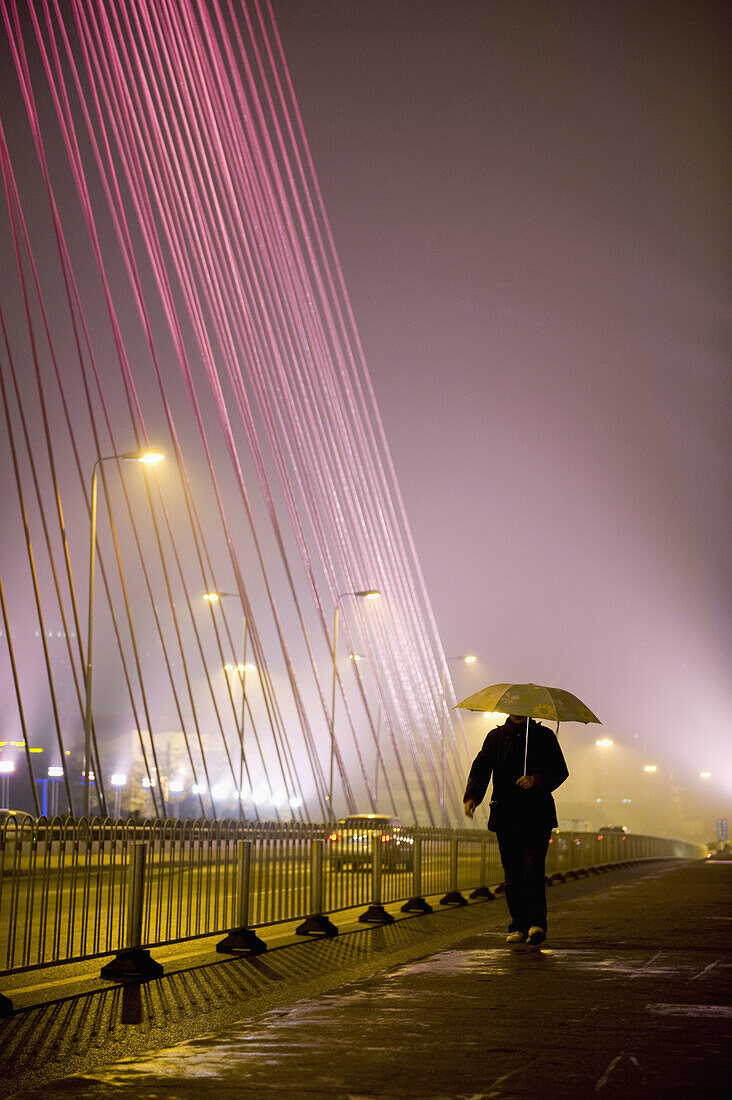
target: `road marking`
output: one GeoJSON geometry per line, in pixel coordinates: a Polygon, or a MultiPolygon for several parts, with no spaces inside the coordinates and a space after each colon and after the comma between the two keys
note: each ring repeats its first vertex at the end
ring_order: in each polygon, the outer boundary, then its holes
{"type": "Polygon", "coordinates": [[[501,1093],[500,1086],[512,1076],[524,1067],[520,1066],[496,1078],[491,1085],[487,1097],[493,1100],[500,1097],[501,1093]]]}
{"type": "Polygon", "coordinates": [[[732,1018],[732,1006],[691,1004],[660,1004],[646,1004],[646,1011],[653,1014],[671,1016],[685,1016],[701,1018],[732,1018]]]}
{"type": "Polygon", "coordinates": [[[635,1055],[625,1055],[625,1051],[621,1051],[618,1055],[613,1058],[595,1085],[595,1092],[599,1092],[607,1083],[610,1076],[618,1065],[626,1058],[644,1078],[645,1076],[635,1055]]]}
{"type": "Polygon", "coordinates": [[[691,981],[696,980],[702,977],[709,971],[715,967],[722,959],[718,959],[713,962],[709,964],[705,967],[698,973],[688,980],[691,981]]]}
{"type": "Polygon", "coordinates": [[[662,952],[658,951],[644,964],[640,967],[638,973],[640,973],[650,968],[655,961],[657,959],[661,956],[662,952]]]}

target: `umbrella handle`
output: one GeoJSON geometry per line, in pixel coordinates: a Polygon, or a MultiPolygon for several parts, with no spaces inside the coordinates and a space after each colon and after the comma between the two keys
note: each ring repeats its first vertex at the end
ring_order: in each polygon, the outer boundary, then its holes
{"type": "Polygon", "coordinates": [[[525,744],[525,748],[524,771],[523,773],[525,777],[527,773],[528,742],[529,720],[529,715],[526,718],[525,744]]]}

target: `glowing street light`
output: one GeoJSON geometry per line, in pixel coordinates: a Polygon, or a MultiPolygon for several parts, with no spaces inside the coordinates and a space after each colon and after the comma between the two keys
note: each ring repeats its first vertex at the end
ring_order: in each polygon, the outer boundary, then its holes
{"type": "Polygon", "coordinates": [[[644,771],[647,773],[657,773],[657,766],[652,764],[646,764],[644,767],[644,771]]]}
{"type": "Polygon", "coordinates": [[[701,772],[700,773],[700,778],[706,780],[711,778],[712,773],[709,771],[703,771],[701,772]]]}
{"type": "Polygon", "coordinates": [[[229,663],[225,663],[223,667],[226,672],[253,673],[257,671],[257,666],[250,663],[241,663],[237,664],[229,663]]]}
{"type": "Polygon", "coordinates": [[[595,745],[598,747],[605,748],[613,746],[614,743],[612,739],[608,738],[603,738],[596,740],[595,745]]]}
{"type": "Polygon", "coordinates": [[[84,816],[89,817],[89,791],[91,759],[92,698],[92,656],[95,561],[96,557],[97,523],[98,473],[102,462],[111,460],[124,461],[134,461],[147,466],[154,466],[164,459],[164,455],[156,450],[138,450],[136,451],[98,457],[94,464],[91,485],[91,508],[88,619],[86,658],[84,729],[85,756],[84,761],[85,778],[84,789],[84,816]]]}
{"type": "Polygon", "coordinates": [[[338,629],[339,621],[340,601],[348,597],[360,598],[371,601],[375,601],[381,598],[381,592],[373,588],[338,594],[335,602],[334,617],[333,650],[332,699],[330,730],[330,759],[328,796],[330,818],[334,819],[333,804],[333,783],[335,732],[335,713],[336,697],[337,663],[338,629]]]}

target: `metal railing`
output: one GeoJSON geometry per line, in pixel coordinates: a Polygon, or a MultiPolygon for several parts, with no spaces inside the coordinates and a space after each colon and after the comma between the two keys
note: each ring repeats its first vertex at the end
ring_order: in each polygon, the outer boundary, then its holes
{"type": "MultiPolygon", "coordinates": [[[[9,821],[0,828],[0,974],[160,946],[190,939],[296,921],[305,922],[297,931],[335,933],[327,915],[362,906],[370,907],[361,920],[391,920],[383,906],[404,902],[411,909],[425,908],[424,897],[444,894],[441,902],[463,904],[463,892],[502,884],[503,874],[494,835],[480,830],[399,829],[392,833],[318,825],[191,821],[132,822],[64,819],[9,821]]],[[[577,877],[608,866],[639,859],[702,858],[702,848],[685,842],[625,834],[554,833],[548,850],[546,878],[577,877]]]]}

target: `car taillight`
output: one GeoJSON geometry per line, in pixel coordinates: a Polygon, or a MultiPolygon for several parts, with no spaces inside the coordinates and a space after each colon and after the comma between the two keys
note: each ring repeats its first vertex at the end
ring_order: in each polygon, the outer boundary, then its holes
{"type": "Polygon", "coordinates": [[[381,837],[381,842],[384,843],[388,842],[391,840],[391,836],[388,834],[382,834],[381,837]]]}
{"type": "Polygon", "coordinates": [[[331,841],[335,841],[338,839],[338,835],[335,831],[329,835],[329,840],[331,841]]]}

